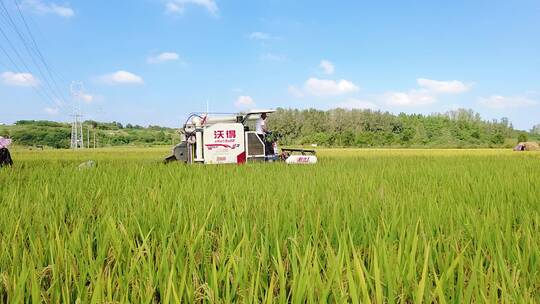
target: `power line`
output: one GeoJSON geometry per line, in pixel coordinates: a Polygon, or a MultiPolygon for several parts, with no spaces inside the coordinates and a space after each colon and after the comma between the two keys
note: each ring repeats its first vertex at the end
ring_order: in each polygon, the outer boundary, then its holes
{"type": "Polygon", "coordinates": [[[46,85],[51,92],[57,99],[61,100],[63,99],[52,87],[49,82],[49,81],[42,71],[41,66],[37,63],[33,53],[21,31],[18,28],[2,0],[0,0],[0,4],[3,10],[3,14],[4,18],[8,21],[8,25],[11,25],[12,29],[13,29],[20,39],[24,47],[30,56],[31,60],[36,66],[39,73],[43,79],[46,85]]]}
{"type": "MultiPolygon", "coordinates": [[[[45,39],[42,38],[47,36],[41,31],[39,26],[35,21],[35,19],[33,19],[31,14],[27,14],[25,19],[29,21],[28,23],[29,27],[33,29],[35,33],[37,33],[36,37],[42,37],[41,41],[45,39]]],[[[58,70],[52,69],[51,69],[54,74],[59,78],[61,82],[63,82],[66,87],[66,91],[68,87],[69,89],[69,83],[72,81],[67,80],[58,70]]],[[[21,3],[21,7],[22,9],[22,5],[21,3]]]]}
{"type": "MultiPolygon", "coordinates": [[[[62,102],[67,100],[59,86],[54,74],[65,81],[65,79],[56,71],[52,67],[47,61],[40,49],[33,33],[21,9],[21,5],[18,0],[13,0],[18,12],[20,18],[26,30],[26,35],[20,30],[15,21],[10,14],[3,0],[0,0],[1,9],[0,12],[4,18],[3,22],[12,28],[20,39],[25,48],[39,72],[45,81],[46,87],[40,87],[42,91],[38,90],[38,87],[31,86],[42,98],[45,94],[45,97],[52,101],[53,107],[67,112],[62,102]],[[39,63],[42,64],[49,77],[47,78],[43,72],[39,63]],[[54,90],[49,81],[50,78],[56,90],[54,90]],[[56,101],[52,96],[57,97],[56,101]],[[25,37],[29,37],[28,41],[25,37]]],[[[31,71],[15,45],[11,41],[6,33],[2,30],[2,34],[25,68],[29,71],[31,71]]],[[[79,99],[77,102],[78,106],[73,105],[75,118],[76,122],[81,117],[79,99]]],[[[18,65],[4,48],[2,50],[15,67],[22,72],[18,65]]],[[[77,97],[80,99],[83,90],[81,83],[81,88],[77,97]]],[[[27,75],[23,73],[22,77],[28,81],[27,75]]],[[[82,141],[82,126],[81,124],[80,136],[82,141]]],[[[27,16],[28,20],[32,21],[31,16],[27,16]]],[[[38,31],[39,33],[39,27],[36,27],[38,31]]]]}
{"type": "MultiPolygon", "coordinates": [[[[30,73],[30,69],[20,54],[17,50],[13,43],[2,29],[0,26],[0,33],[4,37],[15,54],[24,67],[30,73]]],[[[2,46],[0,44],[0,48],[6,56],[11,63],[12,63],[16,70],[23,74],[22,75],[22,76],[25,80],[29,81],[32,79],[28,79],[24,74],[24,70],[20,68],[18,64],[16,62],[2,46]]],[[[52,98],[50,94],[45,90],[39,92],[45,94],[47,98],[51,100],[54,104],[54,98],[52,98]]]]}
{"type": "MultiPolygon", "coordinates": [[[[62,102],[61,104],[62,98],[58,98],[58,97],[52,89],[47,79],[44,80],[50,92],[43,86],[40,90],[34,86],[31,86],[32,88],[44,101],[49,100],[49,105],[55,108],[58,108],[64,111],[62,102]],[[58,102],[55,102],[55,97],[58,102]]],[[[0,33],[6,40],[8,44],[25,69],[30,73],[31,70],[25,61],[20,53],[15,46],[15,45],[0,26],[0,33]]],[[[5,54],[8,59],[13,65],[21,74],[21,75],[26,81],[30,81],[32,79],[27,78],[25,74],[23,69],[21,69],[14,59],[10,56],[8,51],[0,45],[0,50],[5,54]]],[[[6,17],[6,13],[8,14],[8,18],[13,22],[3,2],[0,0],[0,3],[4,11],[0,10],[0,12],[5,19],[6,17]]],[[[17,31],[19,37],[25,44],[25,40],[15,26],[15,31],[17,31]]],[[[40,73],[43,75],[40,69],[40,73]]],[[[13,27],[15,25],[12,23],[13,27]]],[[[27,49],[28,52],[28,46],[27,49]]]]}
{"type": "MultiPolygon", "coordinates": [[[[40,65],[36,62],[35,55],[33,54],[29,45],[11,16],[4,3],[3,0],[0,0],[0,4],[3,11],[5,15],[3,16],[9,21],[8,25],[10,25],[20,39],[26,50],[30,56],[31,59],[37,68],[38,72],[43,79],[46,86],[52,95],[60,101],[64,100],[64,98],[54,90],[52,86],[47,78],[43,72],[40,65]]],[[[24,63],[24,61],[15,47],[12,46],[20,60],[24,63]]],[[[3,36],[7,39],[10,44],[9,39],[4,32],[3,36]]],[[[27,69],[30,70],[26,64],[24,64],[27,69]]]]}
{"type": "MultiPolygon", "coordinates": [[[[38,90],[35,86],[31,86],[31,87],[44,101],[49,100],[51,103],[48,104],[49,106],[58,107],[58,106],[51,97],[48,93],[47,91],[43,90],[44,91],[38,90]]],[[[15,67],[18,71],[22,71],[18,66],[18,65],[4,48],[0,44],[0,50],[5,54],[8,59],[15,67]]],[[[27,81],[31,81],[31,79],[27,78],[25,74],[21,72],[21,76],[27,81]]],[[[0,27],[0,33],[3,33],[2,29],[0,27]]]]}
{"type": "Polygon", "coordinates": [[[63,92],[59,87],[51,71],[52,69],[47,62],[35,40],[34,36],[28,25],[24,16],[21,11],[20,4],[17,0],[13,0],[21,18],[23,22],[31,40],[33,44],[35,52],[37,53],[39,58],[43,64],[50,77],[52,80],[55,87],[60,93],[64,99],[64,101],[67,100],[63,94],[63,92]]]}

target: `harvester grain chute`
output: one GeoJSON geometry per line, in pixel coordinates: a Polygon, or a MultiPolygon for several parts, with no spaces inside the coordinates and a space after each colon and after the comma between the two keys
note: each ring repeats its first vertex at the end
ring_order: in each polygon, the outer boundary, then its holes
{"type": "Polygon", "coordinates": [[[180,131],[182,141],[174,147],[171,155],[165,159],[166,162],[179,161],[189,164],[199,163],[208,164],[239,164],[249,162],[266,162],[283,161],[289,164],[315,164],[317,159],[315,150],[279,148],[277,142],[280,136],[276,134],[268,133],[262,136],[250,127],[250,122],[261,119],[261,115],[267,115],[276,111],[274,110],[256,110],[241,114],[225,116],[204,113],[200,114],[194,113],[189,116],[180,131]]]}

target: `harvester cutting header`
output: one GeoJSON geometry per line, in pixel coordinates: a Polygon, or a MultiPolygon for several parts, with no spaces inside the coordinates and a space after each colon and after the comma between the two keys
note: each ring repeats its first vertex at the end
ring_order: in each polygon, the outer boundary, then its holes
{"type": "Polygon", "coordinates": [[[314,150],[296,149],[279,149],[277,141],[279,136],[269,131],[266,126],[266,116],[276,110],[254,110],[243,114],[223,116],[218,114],[194,113],[189,116],[180,131],[181,135],[181,142],[173,148],[172,156],[166,157],[166,161],[180,161],[190,164],[196,163],[213,164],[240,164],[248,162],[263,162],[284,161],[289,164],[313,164],[317,162],[314,150]]]}

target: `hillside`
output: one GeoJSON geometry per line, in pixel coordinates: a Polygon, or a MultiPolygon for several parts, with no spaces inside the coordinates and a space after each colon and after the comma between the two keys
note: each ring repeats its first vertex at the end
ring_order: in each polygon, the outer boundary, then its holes
{"type": "MultiPolygon", "coordinates": [[[[136,125],[127,124],[126,126],[116,122],[106,123],[91,121],[83,122],[85,146],[87,144],[86,140],[87,135],[90,134],[90,145],[94,146],[94,136],[97,147],[101,147],[127,145],[171,145],[176,134],[175,142],[179,140],[175,129],[156,126],[152,126],[144,127],[136,125]]],[[[69,148],[70,144],[71,128],[71,124],[48,121],[36,121],[27,120],[23,121],[18,121],[13,125],[8,125],[0,126],[0,136],[10,136],[13,140],[14,144],[22,146],[35,146],[40,145],[55,148],[69,148]]]]}

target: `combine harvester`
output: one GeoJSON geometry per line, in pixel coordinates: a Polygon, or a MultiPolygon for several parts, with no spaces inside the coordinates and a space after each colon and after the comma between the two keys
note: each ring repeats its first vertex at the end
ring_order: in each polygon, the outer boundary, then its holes
{"type": "Polygon", "coordinates": [[[166,162],[179,161],[189,164],[197,163],[208,164],[242,164],[248,162],[265,162],[284,161],[288,164],[314,164],[318,161],[314,150],[296,149],[287,149],[283,148],[279,151],[277,143],[277,136],[268,133],[266,142],[253,130],[249,126],[254,121],[260,118],[263,113],[270,114],[276,110],[258,110],[230,116],[210,116],[206,114],[191,114],[180,131],[182,141],[173,148],[172,155],[166,158],[166,162]]]}

